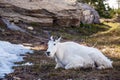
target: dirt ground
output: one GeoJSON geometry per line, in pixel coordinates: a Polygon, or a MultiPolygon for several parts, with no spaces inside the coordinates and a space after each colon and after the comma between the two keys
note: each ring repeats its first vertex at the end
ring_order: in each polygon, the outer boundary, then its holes
{"type": "MultiPolygon", "coordinates": [[[[6,28],[4,32],[0,32],[0,40],[11,41],[9,42],[16,43],[20,43],[26,45],[30,45],[34,51],[34,53],[32,54],[25,54],[24,61],[15,63],[18,64],[22,64],[27,62],[31,62],[35,65],[29,66],[21,66],[13,67],[15,71],[14,72],[14,73],[9,74],[3,79],[0,80],[120,80],[120,42],[119,40],[120,38],[118,33],[112,37],[119,38],[112,41],[109,39],[111,35],[107,33],[102,33],[101,33],[102,31],[100,31],[101,35],[100,33],[98,32],[88,35],[87,34],[83,36],[81,35],[83,35],[80,30],[77,32],[78,29],[69,28],[65,29],[56,29],[58,28],[50,29],[44,28],[44,30],[42,29],[39,30],[41,31],[37,31],[38,29],[35,30],[38,32],[42,31],[41,32],[39,35],[33,35],[34,34],[29,35],[25,33],[23,33],[16,31],[11,31],[7,29],[6,28]],[[104,54],[110,58],[112,61],[113,59],[113,69],[98,70],[94,69],[74,69],[66,70],[61,68],[59,69],[54,69],[54,68],[56,64],[54,60],[47,57],[44,53],[46,49],[47,38],[47,34],[46,35],[44,31],[48,31],[51,32],[52,35],[56,35],[58,32],[61,36],[62,34],[63,40],[61,41],[66,41],[71,40],[80,43],[84,45],[92,46],[96,43],[94,42],[97,41],[97,45],[95,47],[100,49],[100,50],[104,52],[104,54]],[[113,52],[110,50],[114,49],[114,51],[113,52]],[[100,34],[97,36],[94,34],[100,34]],[[37,36],[37,38],[35,37],[37,36]],[[40,36],[41,35],[43,36],[40,36]]],[[[107,31],[111,30],[109,29],[110,30],[106,30],[107,31]]],[[[105,32],[105,30],[103,31],[104,32],[105,32]]],[[[85,31],[84,33],[86,33],[85,31]]]]}

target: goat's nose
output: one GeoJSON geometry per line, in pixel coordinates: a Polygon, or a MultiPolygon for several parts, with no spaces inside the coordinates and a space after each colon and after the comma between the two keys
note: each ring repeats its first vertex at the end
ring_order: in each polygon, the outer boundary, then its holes
{"type": "Polygon", "coordinates": [[[46,52],[46,53],[49,57],[50,53],[50,52],[46,52]]]}

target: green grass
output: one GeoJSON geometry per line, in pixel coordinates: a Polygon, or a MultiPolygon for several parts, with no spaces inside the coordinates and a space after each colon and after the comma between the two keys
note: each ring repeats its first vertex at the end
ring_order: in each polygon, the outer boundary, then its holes
{"type": "Polygon", "coordinates": [[[36,22],[32,22],[28,24],[32,26],[35,27],[40,26],[40,24],[36,22]]]}
{"type": "Polygon", "coordinates": [[[82,34],[91,35],[98,32],[105,31],[109,29],[109,26],[106,25],[101,23],[102,24],[81,24],[80,27],[76,28],[80,31],[78,32],[81,32],[82,34]]]}

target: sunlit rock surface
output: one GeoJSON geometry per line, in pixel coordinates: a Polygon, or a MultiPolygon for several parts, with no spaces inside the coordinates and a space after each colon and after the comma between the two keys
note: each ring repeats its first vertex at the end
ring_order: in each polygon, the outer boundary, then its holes
{"type": "Polygon", "coordinates": [[[99,23],[99,16],[96,10],[86,4],[76,2],[76,0],[44,0],[23,0],[25,1],[17,0],[1,0],[0,3],[0,16],[1,16],[10,20],[16,23],[20,22],[31,23],[35,23],[39,24],[39,25],[44,27],[45,26],[61,26],[66,27],[75,26],[79,26],[81,22],[82,23],[88,24],[95,23],[99,23]]]}

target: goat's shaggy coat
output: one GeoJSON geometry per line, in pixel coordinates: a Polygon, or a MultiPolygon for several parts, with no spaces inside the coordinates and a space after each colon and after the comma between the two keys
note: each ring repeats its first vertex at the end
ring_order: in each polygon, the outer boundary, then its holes
{"type": "Polygon", "coordinates": [[[56,40],[53,40],[52,36],[51,39],[48,43],[48,48],[46,52],[46,54],[50,57],[54,57],[56,62],[57,62],[55,69],[60,68],[58,67],[62,67],[66,69],[77,68],[89,68],[89,67],[93,68],[102,69],[108,68],[112,68],[112,61],[111,61],[101,53],[98,49],[91,47],[84,46],[74,42],[66,42],[60,43],[60,41],[59,43],[60,39],[56,40]]]}

